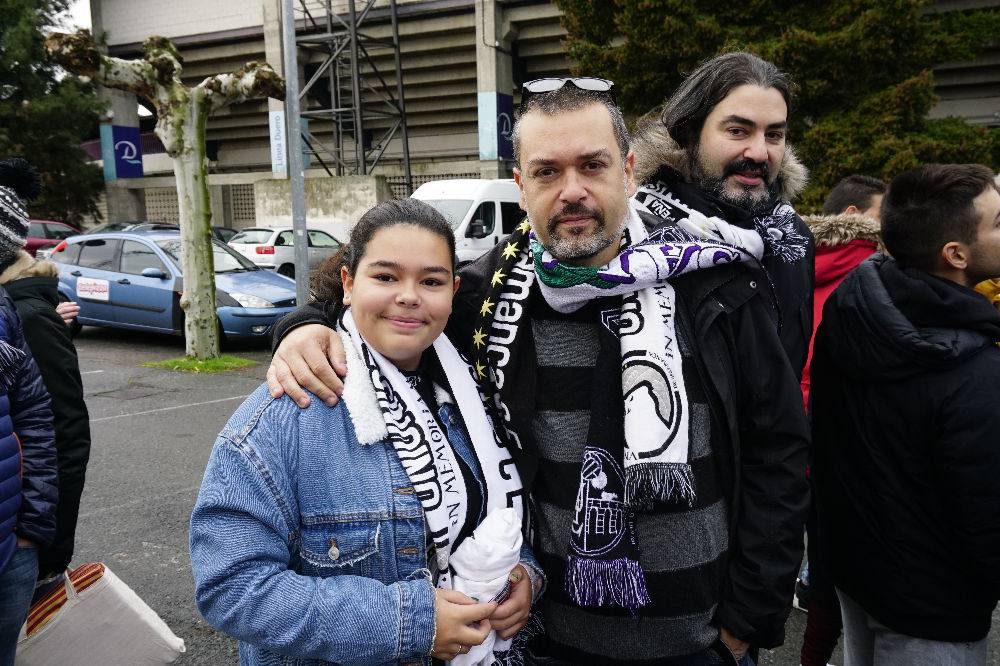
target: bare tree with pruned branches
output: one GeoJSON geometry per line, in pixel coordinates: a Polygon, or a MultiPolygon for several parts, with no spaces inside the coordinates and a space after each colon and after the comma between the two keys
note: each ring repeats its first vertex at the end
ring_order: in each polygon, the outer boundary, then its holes
{"type": "Polygon", "coordinates": [[[73,34],[53,33],[46,39],[45,47],[51,59],[73,74],[89,77],[101,85],[131,92],[155,105],[158,116],[156,132],[173,162],[178,194],[184,285],[181,305],[185,313],[186,354],[194,358],[205,359],[219,356],[219,336],[217,323],[209,191],[207,181],[205,131],[208,117],[216,110],[251,99],[265,97],[284,99],[284,80],[266,63],[250,62],[235,72],[213,76],[190,88],[182,83],[183,61],[174,44],[164,37],[152,36],[145,41],[143,59],[127,60],[109,56],[102,52],[89,31],[82,30],[73,34]]]}

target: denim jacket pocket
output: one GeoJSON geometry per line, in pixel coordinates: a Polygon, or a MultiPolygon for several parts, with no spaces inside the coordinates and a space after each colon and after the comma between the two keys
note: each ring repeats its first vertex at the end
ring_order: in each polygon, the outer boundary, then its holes
{"type": "Polygon", "coordinates": [[[380,525],[377,521],[339,522],[310,521],[304,518],[301,530],[300,550],[302,574],[323,577],[338,575],[353,575],[380,578],[379,556],[378,554],[380,525]]]}

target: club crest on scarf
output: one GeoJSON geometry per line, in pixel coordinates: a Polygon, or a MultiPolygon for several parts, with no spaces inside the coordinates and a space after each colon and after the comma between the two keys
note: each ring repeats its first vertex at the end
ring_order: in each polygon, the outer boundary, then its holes
{"type": "Polygon", "coordinates": [[[580,485],[576,499],[570,551],[567,560],[566,588],[569,596],[582,607],[619,606],[633,611],[650,603],[643,572],[637,560],[633,513],[624,500],[622,492],[624,485],[622,468],[606,450],[598,447],[587,447],[584,451],[580,485]]]}

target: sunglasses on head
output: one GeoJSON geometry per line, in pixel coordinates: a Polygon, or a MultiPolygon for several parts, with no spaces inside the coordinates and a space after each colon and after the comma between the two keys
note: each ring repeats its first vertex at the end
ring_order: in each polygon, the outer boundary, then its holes
{"type": "Polygon", "coordinates": [[[525,108],[527,101],[533,96],[553,92],[562,88],[567,84],[571,84],[581,90],[608,94],[613,104],[617,104],[614,92],[614,84],[611,80],[593,77],[549,77],[536,79],[526,82],[522,85],[521,108],[525,108]]]}

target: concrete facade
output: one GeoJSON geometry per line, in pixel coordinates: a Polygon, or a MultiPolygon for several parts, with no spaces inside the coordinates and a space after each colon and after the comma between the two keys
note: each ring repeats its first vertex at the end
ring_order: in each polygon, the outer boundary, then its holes
{"type": "MultiPolygon", "coordinates": [[[[402,62],[414,187],[432,179],[448,177],[503,177],[509,175],[512,162],[502,159],[503,106],[518,103],[518,83],[535,77],[568,75],[570,66],[561,44],[565,36],[558,9],[548,0],[397,0],[402,62]]],[[[92,13],[108,37],[109,52],[120,57],[135,57],[141,54],[141,40],[152,33],[172,37],[185,59],[185,80],[193,85],[208,76],[235,70],[249,60],[267,60],[281,73],[280,0],[179,0],[173,4],[150,0],[91,0],[92,13]]],[[[206,136],[215,159],[209,164],[213,177],[223,174],[254,174],[253,180],[271,177],[268,112],[284,109],[278,100],[257,100],[221,110],[209,120],[206,136]]],[[[1000,45],[974,63],[945,64],[936,71],[940,101],[932,115],[957,115],[977,124],[1000,126],[1000,45]]],[[[383,176],[398,196],[402,191],[401,145],[397,134],[373,173],[383,176]]],[[[323,32],[326,0],[308,0],[307,5],[315,25],[295,0],[298,34],[323,32]]],[[[375,38],[391,37],[386,0],[376,0],[364,23],[363,32],[375,38]]],[[[943,11],[1000,6],[1000,0],[938,0],[932,10],[943,11]]],[[[299,49],[300,81],[306,82],[325,56],[299,49]]],[[[393,90],[395,85],[391,51],[372,51],[371,56],[393,90]]],[[[145,161],[147,175],[168,174],[170,166],[164,155],[147,155],[145,161]]],[[[302,100],[303,109],[328,107],[321,85],[302,100]]],[[[332,127],[313,121],[309,129],[322,141],[332,141],[332,127]]],[[[216,223],[235,225],[224,204],[216,223]]],[[[377,131],[389,121],[366,118],[366,127],[377,131]]],[[[346,13],[346,0],[333,0],[334,11],[346,13]]],[[[311,168],[322,173],[321,165],[313,160],[311,168]]],[[[367,3],[356,0],[360,11],[367,3]]]]}
{"type": "MultiPolygon", "coordinates": [[[[309,228],[321,229],[342,240],[346,239],[353,225],[362,214],[377,203],[393,198],[392,193],[382,176],[345,176],[336,178],[324,177],[305,178],[306,217],[309,228]]],[[[256,226],[275,227],[292,226],[290,180],[267,179],[258,181],[254,185],[256,208],[256,226]]]]}

